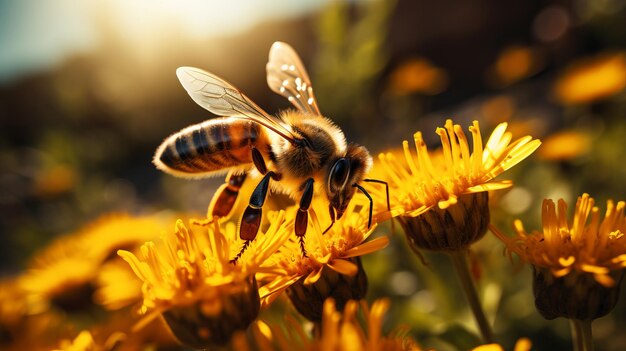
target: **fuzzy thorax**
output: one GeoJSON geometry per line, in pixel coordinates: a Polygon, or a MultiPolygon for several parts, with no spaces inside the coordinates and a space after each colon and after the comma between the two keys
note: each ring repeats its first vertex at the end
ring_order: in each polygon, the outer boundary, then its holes
{"type": "Polygon", "coordinates": [[[283,112],[281,117],[291,128],[293,133],[307,140],[307,145],[298,146],[290,143],[277,135],[270,133],[271,142],[270,143],[273,156],[272,162],[277,170],[282,176],[278,190],[292,194],[300,192],[302,184],[310,177],[314,178],[316,194],[326,182],[326,175],[334,160],[344,155],[347,149],[344,133],[326,117],[304,114],[292,110],[283,112]]]}

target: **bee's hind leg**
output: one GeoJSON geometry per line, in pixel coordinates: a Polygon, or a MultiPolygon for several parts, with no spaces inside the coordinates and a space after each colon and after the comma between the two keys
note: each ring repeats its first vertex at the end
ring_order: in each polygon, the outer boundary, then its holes
{"type": "Polygon", "coordinates": [[[224,184],[216,192],[217,196],[214,198],[209,207],[209,213],[210,217],[225,217],[230,214],[234,206],[242,186],[247,176],[247,173],[235,174],[232,170],[227,176],[224,184]]]}
{"type": "Polygon", "coordinates": [[[312,178],[308,178],[303,185],[303,194],[300,200],[299,208],[296,217],[294,225],[295,227],[295,235],[299,238],[300,246],[302,253],[303,257],[307,257],[307,255],[304,243],[304,237],[308,224],[308,212],[312,199],[314,188],[313,189],[314,179],[312,178]]]}
{"type": "Polygon", "coordinates": [[[213,222],[213,219],[227,217],[231,213],[239,194],[239,192],[247,176],[246,172],[239,174],[235,174],[235,171],[230,171],[227,176],[224,184],[219,187],[210,203],[207,213],[207,219],[203,221],[194,221],[195,224],[205,226],[213,222]]]}

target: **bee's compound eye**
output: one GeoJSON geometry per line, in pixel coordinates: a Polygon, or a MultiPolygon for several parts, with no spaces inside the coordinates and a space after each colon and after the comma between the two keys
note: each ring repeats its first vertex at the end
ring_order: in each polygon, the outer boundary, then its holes
{"type": "Polygon", "coordinates": [[[340,188],[344,187],[348,177],[350,169],[350,164],[346,158],[341,158],[336,161],[331,170],[329,178],[329,186],[336,188],[340,188]]]}

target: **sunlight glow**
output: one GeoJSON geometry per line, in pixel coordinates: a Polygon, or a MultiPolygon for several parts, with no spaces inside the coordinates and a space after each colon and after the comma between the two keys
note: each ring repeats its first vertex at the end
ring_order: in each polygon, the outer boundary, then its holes
{"type": "Polygon", "coordinates": [[[243,30],[252,26],[263,20],[284,16],[293,15],[309,10],[320,5],[325,2],[304,1],[297,3],[280,0],[275,2],[270,6],[263,2],[252,0],[226,1],[181,0],[113,0],[105,3],[110,16],[120,26],[120,30],[131,36],[144,36],[150,33],[157,34],[161,31],[172,27],[191,37],[203,37],[243,30]]]}
{"type": "Polygon", "coordinates": [[[221,0],[114,0],[99,2],[86,2],[78,0],[22,0],[18,2],[0,2],[0,41],[3,49],[0,53],[0,84],[28,72],[49,69],[73,55],[97,50],[105,42],[117,42],[142,51],[148,56],[157,52],[152,49],[170,45],[176,39],[202,40],[243,31],[266,21],[303,15],[321,8],[330,1],[305,0],[301,1],[277,0],[269,4],[263,1],[247,0],[229,1],[221,0]]]}

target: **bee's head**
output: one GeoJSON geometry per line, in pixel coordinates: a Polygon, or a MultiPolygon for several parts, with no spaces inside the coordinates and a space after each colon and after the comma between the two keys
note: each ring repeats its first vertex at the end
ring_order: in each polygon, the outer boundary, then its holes
{"type": "Polygon", "coordinates": [[[362,181],[372,164],[372,159],[367,149],[362,146],[354,144],[349,144],[347,148],[345,156],[337,159],[334,162],[329,168],[326,189],[328,198],[330,202],[330,209],[335,211],[337,219],[341,218],[356,189],[355,185],[362,181]]]}

